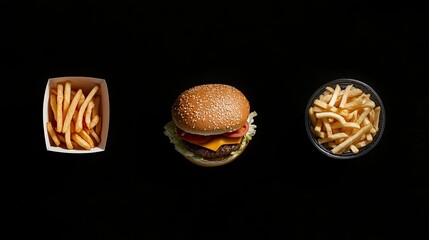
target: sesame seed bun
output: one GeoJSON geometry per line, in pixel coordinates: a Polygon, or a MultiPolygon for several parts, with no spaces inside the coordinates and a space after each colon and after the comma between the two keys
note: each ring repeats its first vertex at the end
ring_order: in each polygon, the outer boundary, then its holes
{"type": "Polygon", "coordinates": [[[250,105],[244,94],[239,90],[232,86],[224,84],[203,84],[191,88],[181,93],[175,101],[172,107],[172,118],[177,127],[189,133],[203,135],[212,135],[235,131],[244,125],[250,113],[250,105]]]}

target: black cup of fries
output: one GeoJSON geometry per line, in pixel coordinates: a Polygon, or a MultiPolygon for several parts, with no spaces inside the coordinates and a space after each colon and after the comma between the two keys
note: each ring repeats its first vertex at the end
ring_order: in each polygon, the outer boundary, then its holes
{"type": "Polygon", "coordinates": [[[308,135],[313,145],[326,156],[337,159],[350,159],[357,158],[367,153],[375,147],[382,137],[385,126],[385,110],[382,101],[376,91],[364,82],[355,79],[341,78],[326,83],[319,87],[313,94],[309,100],[305,112],[305,127],[308,135]]]}

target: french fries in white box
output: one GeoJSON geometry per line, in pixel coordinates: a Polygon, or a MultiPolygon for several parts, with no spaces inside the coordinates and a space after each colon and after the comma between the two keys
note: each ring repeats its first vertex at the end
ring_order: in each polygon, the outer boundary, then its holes
{"type": "Polygon", "coordinates": [[[45,93],[43,105],[43,122],[46,146],[48,151],[68,153],[90,153],[104,151],[106,146],[109,124],[109,98],[107,85],[104,79],[88,77],[60,77],[49,79],[45,89],[45,93]]]}
{"type": "Polygon", "coordinates": [[[323,144],[329,148],[332,153],[338,155],[351,150],[354,154],[359,153],[360,149],[372,142],[379,129],[379,122],[381,107],[376,105],[369,94],[364,93],[363,91],[349,83],[345,88],[341,88],[339,84],[335,84],[335,88],[330,87],[326,87],[325,91],[318,98],[314,100],[312,106],[308,109],[308,113],[311,123],[311,131],[318,139],[319,144],[323,144]]]}

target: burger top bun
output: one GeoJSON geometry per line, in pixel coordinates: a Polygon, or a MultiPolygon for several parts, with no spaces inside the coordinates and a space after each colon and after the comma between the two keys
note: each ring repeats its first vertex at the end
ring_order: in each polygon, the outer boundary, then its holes
{"type": "Polygon", "coordinates": [[[243,93],[239,90],[232,86],[223,84],[204,84],[195,86],[187,90],[180,94],[173,104],[172,109],[172,118],[177,127],[189,133],[201,135],[212,135],[235,131],[246,123],[250,110],[250,106],[249,102],[243,93]]]}

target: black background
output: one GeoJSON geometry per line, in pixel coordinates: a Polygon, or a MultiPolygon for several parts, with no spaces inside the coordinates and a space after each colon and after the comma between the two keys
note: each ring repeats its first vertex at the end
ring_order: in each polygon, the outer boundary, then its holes
{"type": "Polygon", "coordinates": [[[429,4],[405,5],[401,3],[386,5],[362,1],[315,2],[305,1],[294,3],[286,1],[236,2],[213,1],[201,3],[163,2],[91,1],[30,1],[26,3],[9,1],[1,3],[1,52],[3,107],[2,120],[6,129],[3,133],[4,198],[12,200],[3,206],[13,213],[5,217],[15,237],[32,236],[47,239],[217,239],[254,237],[258,239],[392,239],[399,236],[409,239],[429,239],[429,197],[428,118],[427,71],[429,67],[429,4]],[[170,119],[170,107],[176,96],[187,88],[202,83],[224,83],[236,86],[247,96],[253,110],[259,114],[255,119],[257,132],[247,149],[236,161],[219,168],[204,168],[192,165],[178,154],[163,133],[163,127],[170,119]],[[304,128],[304,111],[309,97],[321,84],[342,77],[359,79],[375,89],[385,103],[386,127],[381,141],[371,152],[357,159],[342,161],[327,158],[311,145],[304,128]],[[110,126],[106,151],[94,154],[63,154],[46,151],[43,132],[42,111],[43,95],[48,78],[63,76],[88,76],[106,79],[110,97],[110,126]]]}

